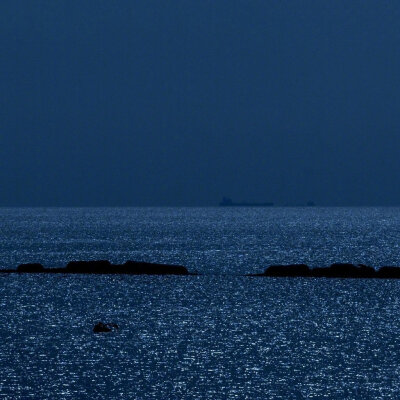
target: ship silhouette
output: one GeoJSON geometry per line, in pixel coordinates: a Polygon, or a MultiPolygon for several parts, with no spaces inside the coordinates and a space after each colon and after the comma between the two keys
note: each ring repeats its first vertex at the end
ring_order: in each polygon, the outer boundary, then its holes
{"type": "Polygon", "coordinates": [[[274,205],[274,203],[270,202],[261,203],[241,202],[233,202],[231,198],[223,197],[222,201],[219,204],[219,206],[230,207],[228,206],[235,207],[270,207],[274,205]]]}

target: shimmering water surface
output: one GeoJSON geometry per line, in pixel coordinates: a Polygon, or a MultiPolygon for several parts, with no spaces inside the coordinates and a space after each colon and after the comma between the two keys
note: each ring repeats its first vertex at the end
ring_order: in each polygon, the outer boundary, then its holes
{"type": "Polygon", "coordinates": [[[400,263],[400,208],[245,208],[93,208],[69,209],[65,208],[33,209],[0,209],[0,261],[3,267],[12,268],[22,262],[41,262],[47,266],[62,266],[71,259],[108,259],[115,262],[122,262],[128,259],[158,262],[185,264],[189,269],[207,273],[242,274],[252,272],[260,272],[270,263],[283,263],[304,262],[312,266],[323,266],[335,262],[349,262],[370,264],[377,266],[400,263]]]}
{"type": "Polygon", "coordinates": [[[108,259],[119,262],[130,259],[184,264],[207,275],[194,277],[23,275],[0,275],[0,397],[14,399],[71,398],[178,399],[400,399],[400,281],[388,280],[249,278],[238,276],[243,273],[262,271],[270,263],[305,262],[311,265],[327,265],[334,261],[361,262],[378,266],[400,264],[400,208],[277,208],[255,209],[191,208],[143,209],[0,209],[0,258],[4,267],[15,267],[19,262],[38,261],[48,266],[60,266],[70,259],[108,259]],[[97,335],[92,333],[93,323],[100,321],[119,323],[119,332],[97,335]]]}

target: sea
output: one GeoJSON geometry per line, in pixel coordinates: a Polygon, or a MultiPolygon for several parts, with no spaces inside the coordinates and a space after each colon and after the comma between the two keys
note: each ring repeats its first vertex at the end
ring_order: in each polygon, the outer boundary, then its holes
{"type": "Polygon", "coordinates": [[[10,399],[302,399],[400,399],[400,280],[248,277],[244,274],[263,272],[271,264],[305,263],[311,266],[327,266],[334,262],[361,263],[374,266],[400,265],[400,208],[244,207],[207,207],[203,208],[0,208],[0,268],[15,268],[20,263],[39,262],[48,267],[61,267],[71,260],[109,260],[113,262],[132,260],[184,265],[199,276],[168,276],[0,274],[0,398],[10,399]],[[99,321],[117,323],[120,329],[109,333],[95,334],[92,327],[99,321]]]}

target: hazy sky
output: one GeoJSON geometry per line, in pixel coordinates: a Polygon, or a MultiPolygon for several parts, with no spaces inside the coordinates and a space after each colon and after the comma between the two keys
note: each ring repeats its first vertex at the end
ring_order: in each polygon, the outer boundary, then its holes
{"type": "Polygon", "coordinates": [[[311,199],[321,205],[400,205],[400,1],[242,0],[134,0],[46,0],[0,0],[0,205],[215,205],[224,194],[238,200],[301,203],[311,199]]]}

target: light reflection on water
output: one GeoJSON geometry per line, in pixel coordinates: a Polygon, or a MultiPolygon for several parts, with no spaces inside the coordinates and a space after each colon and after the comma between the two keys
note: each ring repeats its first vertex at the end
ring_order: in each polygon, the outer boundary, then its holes
{"type": "Polygon", "coordinates": [[[71,259],[108,259],[114,262],[123,262],[128,259],[181,264],[207,274],[231,274],[193,277],[65,276],[0,275],[0,398],[23,399],[65,398],[200,399],[400,399],[399,338],[400,326],[399,307],[400,281],[375,280],[263,279],[238,277],[233,275],[262,271],[268,264],[302,262],[315,266],[328,265],[333,262],[349,262],[375,265],[400,265],[400,208],[311,208],[174,208],[0,209],[0,268],[12,268],[23,262],[41,262],[48,267],[61,266],[71,259]],[[121,329],[117,333],[94,335],[91,328],[98,321],[119,323],[121,329]]]}
{"type": "Polygon", "coordinates": [[[1,277],[0,307],[2,319],[0,329],[0,396],[12,398],[51,398],[216,399],[359,399],[398,398],[400,394],[400,310],[400,282],[387,280],[360,280],[221,277],[217,276],[182,277],[84,276],[10,276],[1,277]],[[92,333],[92,327],[98,320],[119,323],[120,332],[96,335],[92,333]]]}
{"type": "Polygon", "coordinates": [[[269,264],[303,262],[313,266],[326,266],[334,262],[344,262],[361,263],[376,266],[400,264],[400,208],[394,208],[232,208],[82,208],[12,209],[0,208],[0,268],[14,268],[21,262],[42,262],[46,267],[61,266],[73,259],[108,259],[114,262],[124,262],[129,259],[154,262],[183,264],[192,270],[197,270],[203,273],[221,273],[240,274],[260,272],[269,264]]]}

